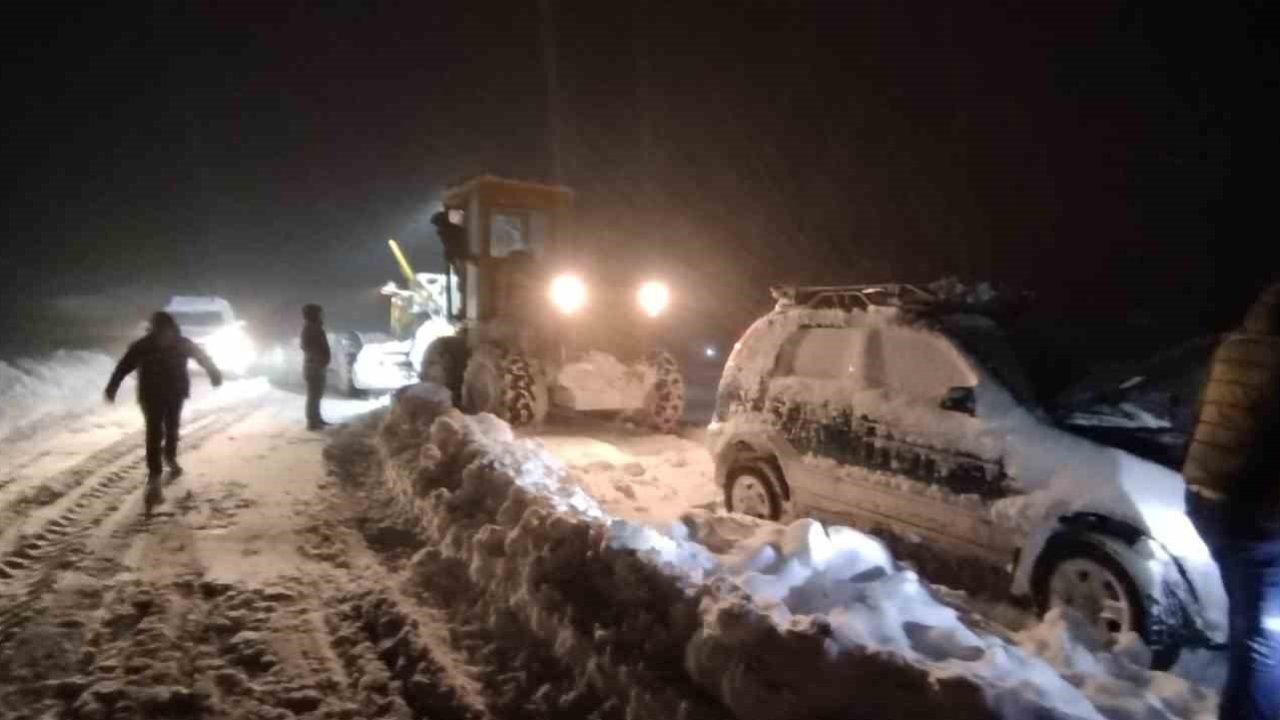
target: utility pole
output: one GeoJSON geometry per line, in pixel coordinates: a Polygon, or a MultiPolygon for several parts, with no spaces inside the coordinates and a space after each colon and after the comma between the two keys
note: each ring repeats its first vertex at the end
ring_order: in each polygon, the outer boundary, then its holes
{"type": "Polygon", "coordinates": [[[553,0],[539,0],[541,19],[541,39],[544,69],[547,82],[547,124],[551,180],[554,185],[562,182],[562,170],[560,150],[560,125],[559,86],[553,0]]]}

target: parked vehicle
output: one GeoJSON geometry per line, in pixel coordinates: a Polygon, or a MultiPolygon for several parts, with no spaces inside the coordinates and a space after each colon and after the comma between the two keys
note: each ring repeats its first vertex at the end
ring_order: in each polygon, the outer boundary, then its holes
{"type": "Polygon", "coordinates": [[[213,296],[173,296],[163,309],[174,317],[185,335],[191,339],[211,357],[219,369],[229,376],[244,376],[253,368],[258,358],[255,344],[246,331],[244,321],[237,319],[231,304],[224,298],[213,296]]]}
{"type": "Polygon", "coordinates": [[[1182,646],[1212,644],[1226,636],[1226,600],[1218,573],[1203,542],[1184,513],[1184,484],[1176,471],[1060,429],[1032,400],[1033,394],[999,328],[982,303],[944,299],[925,288],[902,285],[775,289],[778,306],[751,326],[732,351],[720,383],[709,440],[728,509],[770,519],[808,515],[877,533],[934,582],[1032,600],[1041,613],[1060,606],[1072,608],[1108,637],[1137,631],[1152,649],[1156,666],[1170,666],[1182,646]]]}

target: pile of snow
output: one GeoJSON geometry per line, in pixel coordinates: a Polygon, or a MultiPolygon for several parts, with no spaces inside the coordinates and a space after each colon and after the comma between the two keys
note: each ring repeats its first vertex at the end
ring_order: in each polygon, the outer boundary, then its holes
{"type": "Polygon", "coordinates": [[[403,392],[378,433],[384,480],[395,497],[418,517],[428,546],[412,561],[426,583],[449,574],[448,567],[463,567],[475,602],[494,626],[530,633],[553,645],[565,662],[605,696],[626,698],[628,718],[718,717],[724,712],[700,699],[703,689],[739,718],[758,720],[828,716],[851,712],[870,717],[1047,718],[1212,717],[1213,693],[1131,662],[1136,649],[1109,655],[1080,642],[1052,622],[1016,645],[966,626],[951,608],[938,602],[913,571],[899,566],[880,542],[854,530],[803,520],[784,527],[733,516],[696,513],[663,528],[613,519],[574,483],[565,467],[534,441],[515,438],[507,424],[489,415],[466,417],[451,408],[448,391],[424,383],[403,392]]]}
{"type": "Polygon", "coordinates": [[[1150,652],[1136,635],[1130,634],[1114,648],[1107,649],[1103,638],[1080,615],[1055,609],[1049,612],[1042,623],[1019,634],[1017,640],[1021,647],[1053,664],[1064,678],[1084,692],[1103,716],[1113,720],[1144,720],[1148,718],[1217,718],[1218,691],[1224,680],[1222,659],[1204,651],[1189,651],[1171,673],[1152,672],[1147,669],[1151,661],[1150,652]],[[1205,684],[1197,684],[1186,677],[1200,680],[1205,684]]]}
{"type": "MultiPolygon", "coordinates": [[[[102,405],[102,394],[115,365],[111,358],[99,353],[80,351],[59,351],[47,357],[17,359],[11,363],[0,360],[0,439],[45,420],[77,414],[102,405]]],[[[131,381],[120,388],[118,397],[127,398],[133,391],[131,381]]]]}
{"type": "Polygon", "coordinates": [[[714,482],[714,464],[703,446],[693,440],[673,435],[639,434],[623,428],[607,431],[595,430],[592,436],[571,433],[542,432],[537,439],[543,446],[568,466],[571,482],[583,487],[611,516],[652,523],[673,522],[692,507],[711,508],[722,504],[723,489],[714,482]]]}
{"type": "Polygon", "coordinates": [[[573,362],[565,364],[556,375],[555,384],[551,389],[558,405],[583,410],[630,408],[643,407],[646,392],[653,384],[655,377],[653,368],[643,364],[626,365],[610,354],[592,350],[573,362]]]}

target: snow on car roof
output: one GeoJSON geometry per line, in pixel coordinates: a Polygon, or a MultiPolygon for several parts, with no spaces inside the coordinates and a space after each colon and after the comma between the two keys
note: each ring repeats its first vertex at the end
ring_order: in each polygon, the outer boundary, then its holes
{"type": "Polygon", "coordinates": [[[164,309],[170,312],[183,312],[214,311],[230,313],[232,309],[231,304],[223,298],[215,296],[172,296],[164,309]]]}

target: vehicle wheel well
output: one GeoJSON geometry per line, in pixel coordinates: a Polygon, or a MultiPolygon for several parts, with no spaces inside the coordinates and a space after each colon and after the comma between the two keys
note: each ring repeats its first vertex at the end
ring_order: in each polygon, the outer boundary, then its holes
{"type": "Polygon", "coordinates": [[[1131,571],[1106,546],[1097,535],[1079,530],[1069,525],[1067,529],[1050,537],[1035,562],[1031,577],[1031,597],[1040,615],[1048,610],[1048,586],[1052,571],[1060,562],[1075,557],[1091,558],[1112,569],[1135,601],[1134,627],[1152,652],[1152,668],[1159,670],[1167,669],[1175,663],[1180,653],[1185,628],[1186,611],[1176,590],[1165,583],[1160,587],[1148,590],[1141,587],[1131,571]]]}
{"type": "Polygon", "coordinates": [[[743,465],[758,466],[768,473],[783,495],[782,499],[789,502],[791,498],[791,490],[780,463],[774,453],[760,450],[745,441],[735,441],[722,455],[723,461],[722,465],[725,469],[725,476],[721,481],[727,481],[729,473],[734,469],[743,465]]]}

